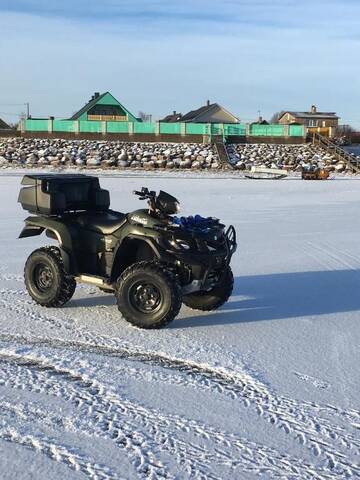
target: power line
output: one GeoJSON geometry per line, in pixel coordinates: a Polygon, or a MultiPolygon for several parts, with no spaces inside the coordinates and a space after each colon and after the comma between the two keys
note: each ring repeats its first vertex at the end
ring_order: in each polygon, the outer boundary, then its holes
{"type": "Polygon", "coordinates": [[[0,111],[0,114],[5,115],[14,115],[12,116],[19,115],[20,115],[24,112],[6,112],[0,111]]]}
{"type": "Polygon", "coordinates": [[[25,105],[25,103],[0,103],[0,106],[21,106],[25,105]]]}

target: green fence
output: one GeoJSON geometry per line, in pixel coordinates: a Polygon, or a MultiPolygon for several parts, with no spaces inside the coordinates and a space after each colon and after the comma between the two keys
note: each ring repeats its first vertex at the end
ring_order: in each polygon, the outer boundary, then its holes
{"type": "Polygon", "coordinates": [[[160,133],[163,134],[175,134],[180,135],[181,133],[181,123],[171,123],[161,122],[160,125],[160,133]]]}
{"type": "Polygon", "coordinates": [[[51,120],[45,119],[26,119],[23,124],[23,128],[28,132],[68,132],[73,133],[77,132],[82,133],[128,133],[141,134],[194,135],[221,136],[225,138],[233,136],[253,136],[276,137],[303,137],[305,130],[303,125],[281,125],[277,124],[267,125],[252,124],[248,125],[242,124],[225,124],[191,123],[141,122],[121,122],[111,121],[107,122],[93,121],[51,120]]]}
{"type": "Polygon", "coordinates": [[[79,132],[84,133],[102,133],[102,122],[98,121],[91,121],[86,120],[82,121],[79,121],[79,132]]]}
{"type": "Polygon", "coordinates": [[[25,130],[28,131],[48,131],[48,120],[46,119],[26,119],[24,122],[25,130]]]}
{"type": "Polygon", "coordinates": [[[133,133],[134,133],[155,134],[156,128],[156,123],[152,122],[134,122],[133,125],[133,133]]]}
{"type": "Polygon", "coordinates": [[[224,135],[225,137],[230,136],[246,136],[246,125],[242,124],[224,124],[224,135]]]}
{"type": "MultiPolygon", "coordinates": [[[[208,127],[210,127],[211,135],[217,135],[215,136],[223,135],[224,130],[223,125],[224,124],[212,124],[208,127]]],[[[208,129],[209,131],[209,128],[208,129]]]]}
{"type": "Polygon", "coordinates": [[[202,135],[206,135],[210,133],[207,130],[208,124],[196,123],[186,123],[186,134],[197,135],[197,134],[202,135]]]}
{"type": "Polygon", "coordinates": [[[129,131],[129,122],[125,122],[109,121],[108,123],[107,121],[107,126],[106,131],[109,133],[128,133],[129,131]]]}
{"type": "Polygon", "coordinates": [[[70,120],[53,120],[53,131],[56,132],[75,132],[75,122],[70,120]]]}
{"type": "Polygon", "coordinates": [[[254,124],[250,126],[250,135],[253,136],[286,136],[285,126],[283,125],[264,125],[254,124]]]}
{"type": "Polygon", "coordinates": [[[304,127],[301,125],[289,125],[289,136],[295,136],[300,137],[304,136],[304,127]]]}

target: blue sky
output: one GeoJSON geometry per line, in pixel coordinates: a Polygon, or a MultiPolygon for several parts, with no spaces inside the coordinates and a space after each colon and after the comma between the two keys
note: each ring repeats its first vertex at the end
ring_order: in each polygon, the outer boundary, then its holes
{"type": "Polygon", "coordinates": [[[29,102],[33,116],[67,117],[84,104],[95,91],[110,91],[133,113],[143,110],[158,118],[175,109],[184,113],[205,103],[207,99],[221,103],[245,122],[256,118],[259,110],[268,119],[274,111],[285,109],[307,110],[313,102],[322,110],[338,112],[344,122],[360,128],[359,94],[360,90],[360,2],[356,0],[305,0],[301,2],[292,0],[217,0],[153,0],[52,1],[36,0],[0,0],[0,117],[13,121],[24,108],[22,103],[29,102]]]}

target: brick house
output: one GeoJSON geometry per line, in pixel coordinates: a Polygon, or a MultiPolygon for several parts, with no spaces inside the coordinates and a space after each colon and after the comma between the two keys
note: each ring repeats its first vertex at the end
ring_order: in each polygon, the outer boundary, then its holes
{"type": "Polygon", "coordinates": [[[324,135],[332,136],[334,129],[338,126],[339,118],[335,112],[319,112],[316,106],[312,105],[311,110],[306,112],[292,111],[284,111],[280,116],[278,120],[279,124],[301,124],[306,127],[308,132],[316,131],[324,135]]]}

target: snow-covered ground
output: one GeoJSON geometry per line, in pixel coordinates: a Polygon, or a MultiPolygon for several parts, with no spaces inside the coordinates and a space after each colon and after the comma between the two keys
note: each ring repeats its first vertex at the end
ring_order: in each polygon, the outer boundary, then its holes
{"type": "Polygon", "coordinates": [[[359,182],[355,179],[318,182],[288,180],[273,182],[201,176],[196,178],[131,176],[103,177],[100,183],[111,191],[112,208],[127,211],[140,207],[131,190],[142,186],[169,191],[182,200],[183,214],[216,215],[237,228],[239,246],[233,260],[235,290],[230,302],[217,312],[199,313],[184,307],[175,322],[162,331],[142,331],[127,324],[118,313],[113,297],[88,286],[79,286],[72,301],[62,309],[44,309],[34,304],[24,290],[22,268],[30,251],[50,241],[44,237],[16,240],[26,214],[16,202],[21,175],[1,175],[0,180],[0,451],[1,479],[173,479],[335,479],[360,477],[360,272],[359,182]]]}

